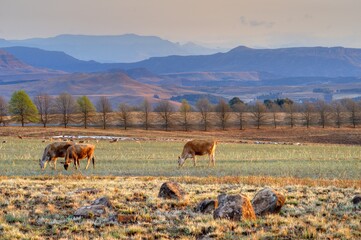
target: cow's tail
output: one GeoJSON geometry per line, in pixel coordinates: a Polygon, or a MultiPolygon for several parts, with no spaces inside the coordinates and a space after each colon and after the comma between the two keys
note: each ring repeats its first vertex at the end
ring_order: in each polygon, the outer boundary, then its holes
{"type": "Polygon", "coordinates": [[[213,143],[211,151],[213,155],[215,151],[215,149],[219,141],[217,140],[213,140],[213,143]]]}
{"type": "Polygon", "coordinates": [[[95,158],[96,157],[92,156],[93,170],[95,167],[95,158]]]}

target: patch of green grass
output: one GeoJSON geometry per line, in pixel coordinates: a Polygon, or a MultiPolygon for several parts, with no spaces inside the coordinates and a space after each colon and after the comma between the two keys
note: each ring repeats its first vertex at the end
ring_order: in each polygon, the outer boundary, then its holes
{"type": "Polygon", "coordinates": [[[251,144],[221,143],[217,146],[216,155],[216,167],[208,167],[208,156],[197,156],[198,167],[194,167],[191,159],[187,159],[183,168],[178,168],[177,159],[183,148],[184,142],[132,141],[122,141],[112,144],[107,141],[93,142],[96,146],[95,154],[96,158],[94,170],[91,164],[89,170],[84,170],[87,160],[80,160],[80,170],[75,170],[72,165],[69,171],[65,171],[60,162],[64,159],[58,159],[56,172],[48,166],[45,171],[41,171],[38,162],[47,143],[43,143],[37,139],[24,139],[8,138],[6,144],[1,145],[0,158],[0,175],[11,176],[58,175],[72,175],[77,174],[86,176],[92,175],[137,176],[261,176],[334,179],[359,179],[361,175],[361,148],[356,146],[330,145],[307,145],[303,146],[283,145],[261,145],[251,144]]]}

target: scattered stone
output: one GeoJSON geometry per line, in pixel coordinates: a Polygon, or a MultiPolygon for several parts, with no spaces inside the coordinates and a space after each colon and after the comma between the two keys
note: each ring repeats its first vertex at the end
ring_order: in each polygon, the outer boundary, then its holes
{"type": "Polygon", "coordinates": [[[163,183],[160,189],[158,196],[160,198],[171,199],[175,199],[180,200],[185,198],[186,194],[179,184],[175,182],[167,182],[163,183]]]}
{"type": "Polygon", "coordinates": [[[209,213],[213,212],[218,206],[218,201],[213,200],[209,199],[206,199],[199,203],[196,209],[197,212],[206,213],[206,214],[209,213]]]}
{"type": "Polygon", "coordinates": [[[277,192],[271,188],[264,188],[258,192],[252,200],[252,205],[256,215],[261,216],[266,214],[279,213],[286,200],[285,196],[277,192]]]}
{"type": "Polygon", "coordinates": [[[355,205],[360,203],[361,201],[361,195],[357,195],[352,199],[352,203],[355,204],[355,205]]]}
{"type": "Polygon", "coordinates": [[[95,188],[82,188],[84,189],[79,189],[74,193],[81,193],[85,192],[89,194],[96,194],[100,192],[100,190],[95,188]]]}
{"type": "Polygon", "coordinates": [[[79,217],[89,218],[98,217],[106,213],[106,210],[104,205],[91,205],[89,206],[85,206],[80,208],[74,212],[74,216],[79,217]]]}
{"type": "Polygon", "coordinates": [[[117,217],[117,221],[120,223],[135,223],[137,220],[137,215],[130,215],[122,214],[118,214],[117,217]]]}
{"type": "Polygon", "coordinates": [[[231,195],[221,194],[218,198],[219,204],[218,208],[216,208],[213,214],[214,219],[219,219],[223,218],[237,221],[246,220],[255,220],[256,218],[252,205],[250,201],[247,196],[243,195],[231,195]]]}
{"type": "Polygon", "coordinates": [[[94,201],[93,201],[91,205],[102,205],[109,208],[112,208],[113,206],[109,198],[105,196],[106,197],[103,197],[99,198],[94,201]]]}

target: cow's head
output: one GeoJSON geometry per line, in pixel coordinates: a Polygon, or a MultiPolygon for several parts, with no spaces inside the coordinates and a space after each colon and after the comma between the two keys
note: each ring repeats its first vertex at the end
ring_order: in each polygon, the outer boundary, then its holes
{"type": "Polygon", "coordinates": [[[62,162],[60,163],[64,164],[64,169],[67,170],[68,170],[69,164],[65,161],[66,162],[62,162]]]}
{"type": "Polygon", "coordinates": [[[181,158],[183,157],[178,156],[178,163],[179,167],[182,167],[184,165],[185,161],[186,158],[181,158]]]}
{"type": "Polygon", "coordinates": [[[41,169],[43,170],[45,169],[47,164],[50,159],[50,155],[46,154],[42,159],[39,159],[39,164],[41,169]]]}

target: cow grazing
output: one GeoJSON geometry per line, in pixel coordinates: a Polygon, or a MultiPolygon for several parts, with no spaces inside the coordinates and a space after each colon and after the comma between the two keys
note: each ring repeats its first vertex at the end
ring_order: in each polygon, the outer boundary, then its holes
{"type": "Polygon", "coordinates": [[[179,167],[182,167],[185,162],[186,158],[193,158],[194,166],[196,166],[196,155],[203,155],[208,154],[209,158],[209,166],[212,161],[212,165],[215,166],[215,152],[217,141],[211,140],[212,141],[200,140],[193,140],[188,142],[184,145],[182,155],[178,157],[178,161],[179,167]]]}
{"type": "Polygon", "coordinates": [[[74,144],[71,142],[53,142],[55,143],[48,144],[44,150],[43,154],[42,159],[39,159],[39,163],[42,170],[44,170],[45,169],[48,162],[53,161],[54,165],[54,167],[52,168],[56,169],[56,161],[58,157],[65,157],[68,147],[72,146],[74,144]]]}
{"type": "Polygon", "coordinates": [[[79,161],[80,160],[86,158],[88,159],[87,165],[85,169],[89,168],[90,161],[91,159],[93,164],[93,168],[95,168],[95,163],[94,152],[95,146],[91,144],[77,144],[70,146],[67,150],[64,164],[64,168],[67,170],[69,165],[73,159],[76,170],[80,166],[79,161]]]}

